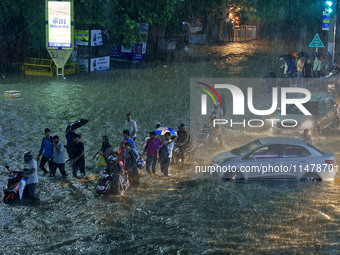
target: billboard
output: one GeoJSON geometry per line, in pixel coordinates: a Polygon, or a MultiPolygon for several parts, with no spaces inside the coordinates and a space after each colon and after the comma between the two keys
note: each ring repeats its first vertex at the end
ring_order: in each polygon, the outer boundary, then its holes
{"type": "Polygon", "coordinates": [[[91,30],[91,46],[96,46],[103,45],[102,36],[102,31],[100,30],[91,30]]]}
{"type": "Polygon", "coordinates": [[[71,32],[72,34],[71,21],[71,2],[67,1],[48,1],[48,20],[47,18],[48,26],[48,47],[68,48],[72,48],[71,32]]]}
{"type": "Polygon", "coordinates": [[[90,64],[90,71],[105,70],[109,69],[110,65],[110,57],[108,56],[104,56],[106,57],[92,58],[91,57],[90,64]]]}
{"type": "Polygon", "coordinates": [[[140,22],[136,21],[139,23],[138,29],[141,37],[141,42],[135,42],[131,48],[126,48],[122,45],[115,45],[110,47],[110,56],[112,60],[121,61],[126,61],[139,62],[145,60],[147,43],[148,25],[148,23],[144,22],[140,22]]]}
{"type": "Polygon", "coordinates": [[[89,30],[75,30],[75,44],[78,45],[82,45],[87,46],[89,42],[89,30]]]}

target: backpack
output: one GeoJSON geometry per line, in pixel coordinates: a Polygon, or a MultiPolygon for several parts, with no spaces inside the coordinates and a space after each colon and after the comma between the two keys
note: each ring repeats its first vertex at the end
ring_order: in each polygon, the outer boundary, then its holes
{"type": "MultiPolygon", "coordinates": [[[[169,153],[167,148],[163,143],[159,149],[159,156],[160,160],[164,160],[168,159],[169,155],[169,153]]],[[[171,140],[171,142],[169,144],[173,142],[171,140]]]]}
{"type": "Polygon", "coordinates": [[[144,168],[145,164],[145,163],[142,157],[139,157],[137,160],[137,168],[142,169],[144,168]]]}

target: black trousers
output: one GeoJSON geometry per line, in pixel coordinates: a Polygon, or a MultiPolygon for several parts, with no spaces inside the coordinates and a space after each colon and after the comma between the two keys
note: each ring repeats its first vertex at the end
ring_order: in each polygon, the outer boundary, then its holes
{"type": "Polygon", "coordinates": [[[77,175],[77,170],[79,169],[81,174],[85,175],[85,160],[83,159],[79,159],[78,161],[74,162],[72,166],[73,170],[73,177],[76,177],[77,175]]]}
{"type": "Polygon", "coordinates": [[[161,172],[166,176],[168,176],[168,170],[170,163],[170,158],[166,158],[168,159],[162,159],[160,162],[161,168],[161,172]]]}
{"type": "Polygon", "coordinates": [[[55,176],[56,170],[59,169],[59,170],[62,175],[62,176],[66,176],[65,165],[66,164],[60,164],[53,162],[53,166],[51,171],[51,175],[54,176],[55,176]]]}
{"type": "Polygon", "coordinates": [[[43,173],[48,173],[47,169],[45,167],[46,162],[48,162],[48,164],[50,172],[50,174],[53,167],[53,163],[52,160],[50,160],[47,158],[43,156],[42,156],[39,167],[41,169],[45,172],[43,173]]]}

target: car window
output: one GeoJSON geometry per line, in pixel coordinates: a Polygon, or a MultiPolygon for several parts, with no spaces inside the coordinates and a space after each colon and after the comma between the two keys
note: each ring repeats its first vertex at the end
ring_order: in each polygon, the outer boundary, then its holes
{"type": "Polygon", "coordinates": [[[236,155],[243,155],[259,146],[260,144],[261,146],[261,142],[258,140],[254,140],[256,141],[253,141],[245,145],[238,148],[232,150],[231,153],[235,154],[236,155]]]}
{"type": "MultiPolygon", "coordinates": [[[[318,102],[312,101],[310,101],[303,104],[303,105],[312,115],[317,114],[319,109],[318,108],[318,102]]],[[[298,107],[294,104],[292,105],[288,105],[287,108],[287,114],[303,114],[298,107]]]]}
{"type": "Polygon", "coordinates": [[[306,157],[307,157],[311,155],[309,151],[305,148],[300,146],[292,145],[283,145],[282,148],[282,157],[285,158],[306,157]]]}
{"type": "Polygon", "coordinates": [[[324,154],[324,151],[321,149],[312,144],[308,143],[307,144],[307,145],[315,150],[321,154],[324,154]]]}
{"type": "Polygon", "coordinates": [[[326,106],[325,101],[320,101],[319,106],[319,113],[326,113],[326,106]]]}
{"type": "Polygon", "coordinates": [[[270,145],[268,146],[264,146],[251,153],[247,158],[250,159],[266,159],[266,158],[270,159],[275,158],[279,158],[280,156],[279,149],[280,151],[280,146],[278,145],[270,145]]]}
{"type": "Polygon", "coordinates": [[[325,102],[326,106],[326,110],[329,111],[334,107],[334,103],[332,103],[332,102],[330,99],[326,99],[325,102]]]}

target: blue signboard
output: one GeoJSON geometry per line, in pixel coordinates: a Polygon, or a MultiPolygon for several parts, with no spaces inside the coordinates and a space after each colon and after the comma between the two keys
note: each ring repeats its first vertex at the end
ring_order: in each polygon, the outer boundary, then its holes
{"type": "Polygon", "coordinates": [[[112,60],[123,61],[127,61],[138,62],[143,61],[145,60],[146,52],[147,39],[148,23],[144,22],[140,22],[136,21],[139,23],[138,29],[142,38],[142,41],[134,44],[131,48],[126,48],[122,45],[118,45],[112,46],[110,48],[110,57],[112,60]]]}
{"type": "Polygon", "coordinates": [[[329,30],[330,24],[330,14],[328,14],[325,12],[323,12],[322,26],[322,30],[329,30]]]}

